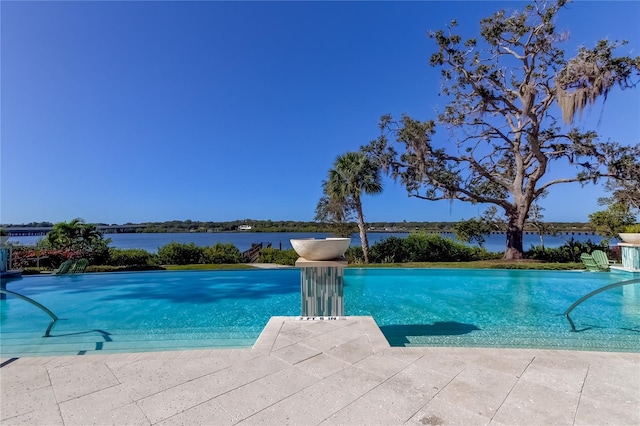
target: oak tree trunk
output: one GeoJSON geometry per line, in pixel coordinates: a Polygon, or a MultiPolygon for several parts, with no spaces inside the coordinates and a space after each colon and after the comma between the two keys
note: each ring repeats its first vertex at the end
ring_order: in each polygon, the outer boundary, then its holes
{"type": "Polygon", "coordinates": [[[514,224],[509,227],[506,233],[506,247],[504,257],[504,259],[509,260],[515,260],[523,258],[523,227],[518,226],[514,224]]]}

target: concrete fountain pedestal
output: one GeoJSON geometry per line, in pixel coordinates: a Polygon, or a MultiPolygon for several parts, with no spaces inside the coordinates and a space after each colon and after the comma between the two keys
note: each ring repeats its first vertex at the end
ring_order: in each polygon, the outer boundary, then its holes
{"type": "Polygon", "coordinates": [[[301,269],[301,318],[306,319],[337,319],[344,316],[344,269],[347,265],[347,261],[343,256],[350,243],[351,238],[330,238],[326,239],[291,239],[291,245],[300,257],[294,264],[301,269]]]}
{"type": "Polygon", "coordinates": [[[635,275],[640,273],[640,233],[621,233],[619,235],[622,240],[618,245],[621,249],[622,259],[622,266],[611,265],[611,270],[623,272],[629,272],[635,275]]]}

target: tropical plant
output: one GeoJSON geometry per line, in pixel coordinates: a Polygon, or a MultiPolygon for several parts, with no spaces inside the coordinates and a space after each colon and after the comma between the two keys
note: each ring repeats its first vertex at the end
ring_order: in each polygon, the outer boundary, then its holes
{"type": "Polygon", "coordinates": [[[360,264],[364,263],[363,251],[361,246],[350,246],[345,253],[345,257],[347,260],[348,264],[360,264]]]}
{"type": "Polygon", "coordinates": [[[3,228],[0,228],[0,236],[9,236],[9,232],[3,228]]]}
{"type": "Polygon", "coordinates": [[[582,242],[571,238],[563,245],[556,248],[547,248],[540,246],[532,246],[527,252],[527,257],[534,260],[565,263],[570,262],[581,262],[580,257],[582,253],[590,253],[594,250],[604,250],[608,251],[608,246],[607,242],[595,243],[590,240],[582,242]]]}
{"type": "Polygon", "coordinates": [[[102,235],[97,229],[96,225],[86,223],[80,218],[76,218],[68,222],[59,222],[54,224],[53,228],[46,236],[44,240],[44,245],[54,249],[89,249],[95,241],[103,239],[102,235]]]}
{"type": "Polygon", "coordinates": [[[523,231],[532,205],[552,187],[569,183],[591,184],[605,177],[621,182],[637,168],[640,146],[625,146],[612,142],[600,142],[595,132],[569,127],[584,108],[599,98],[605,98],[615,85],[624,88],[632,87],[631,75],[640,67],[640,57],[613,57],[613,51],[625,43],[599,41],[593,49],[581,48],[576,56],[567,60],[563,51],[556,46],[567,37],[557,32],[554,21],[566,2],[561,0],[554,3],[537,0],[512,14],[502,10],[481,21],[480,40],[472,38],[465,41],[455,32],[456,22],[452,21],[448,29],[428,33],[438,46],[429,63],[441,69],[443,80],[441,93],[450,100],[438,117],[438,122],[447,129],[446,135],[451,142],[441,146],[432,141],[436,128],[435,121],[419,121],[404,114],[399,121],[387,114],[380,119],[381,136],[363,150],[378,160],[385,170],[404,185],[411,196],[427,200],[456,200],[493,205],[504,211],[507,225],[504,259],[520,259],[523,255],[523,231]],[[553,178],[547,173],[556,162],[554,169],[579,170],[576,174],[553,178]],[[402,148],[401,156],[394,148],[394,139],[402,148]]]}
{"type": "Polygon", "coordinates": [[[68,222],[61,222],[54,224],[53,229],[42,239],[37,244],[39,248],[54,250],[59,250],[82,253],[82,257],[87,258],[91,264],[104,263],[108,260],[109,255],[108,250],[108,244],[112,241],[109,239],[104,239],[102,234],[98,230],[95,224],[86,223],[80,218],[76,218],[68,222]]]}
{"type": "MultiPolygon", "coordinates": [[[[375,195],[382,192],[381,172],[377,163],[373,161],[363,152],[348,152],[337,157],[332,168],[328,174],[328,179],[323,182],[323,191],[324,195],[318,204],[326,203],[341,207],[343,212],[347,213],[352,210],[356,214],[365,264],[369,262],[369,249],[362,203],[362,194],[375,195]]],[[[341,210],[337,207],[336,211],[341,210]]]]}

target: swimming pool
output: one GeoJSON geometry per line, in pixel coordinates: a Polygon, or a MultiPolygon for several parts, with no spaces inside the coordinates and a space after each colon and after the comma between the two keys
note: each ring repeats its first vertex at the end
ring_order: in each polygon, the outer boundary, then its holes
{"type": "MultiPolygon", "coordinates": [[[[49,338],[42,337],[51,319],[33,305],[9,296],[0,302],[0,350],[2,357],[38,355],[100,353],[224,347],[251,347],[271,316],[297,316],[300,312],[300,271],[296,269],[264,270],[111,273],[29,277],[9,282],[7,289],[34,299],[53,311],[60,319],[53,327],[49,338]]],[[[553,348],[616,351],[640,351],[640,285],[631,285],[601,293],[576,308],[571,314],[579,331],[573,334],[562,313],[576,300],[594,289],[622,280],[621,275],[605,273],[491,270],[395,269],[345,269],[345,312],[349,315],[372,315],[393,346],[456,346],[553,348]]]]}

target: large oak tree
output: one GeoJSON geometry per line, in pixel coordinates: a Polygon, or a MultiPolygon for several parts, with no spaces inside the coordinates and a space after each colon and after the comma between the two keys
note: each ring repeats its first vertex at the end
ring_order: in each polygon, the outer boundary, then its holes
{"type": "Polygon", "coordinates": [[[431,66],[440,68],[443,79],[441,93],[449,102],[434,121],[419,121],[404,114],[399,120],[387,115],[380,120],[381,136],[363,149],[380,161],[386,171],[403,184],[411,196],[428,200],[454,199],[497,206],[504,213],[507,224],[505,259],[520,259],[523,255],[523,229],[535,201],[557,185],[572,183],[591,183],[605,177],[620,182],[638,165],[639,146],[602,142],[594,131],[581,131],[572,124],[589,104],[606,97],[614,86],[632,87],[640,64],[640,58],[614,56],[614,49],[626,43],[601,40],[591,50],[582,46],[574,57],[567,59],[559,46],[568,36],[556,31],[554,21],[566,2],[561,0],[556,3],[534,1],[522,10],[511,13],[501,10],[481,20],[480,39],[463,40],[455,31],[457,24],[454,20],[447,29],[428,33],[438,46],[430,59],[431,66]],[[556,170],[564,170],[567,175],[559,178],[548,173],[553,163],[556,170]],[[446,141],[434,141],[437,126],[441,128],[446,141]]]}

